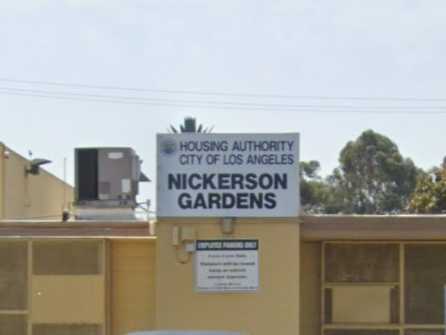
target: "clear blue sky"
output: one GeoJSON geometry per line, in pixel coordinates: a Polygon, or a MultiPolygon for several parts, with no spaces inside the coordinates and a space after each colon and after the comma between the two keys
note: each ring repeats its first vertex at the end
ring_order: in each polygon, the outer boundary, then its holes
{"type": "MultiPolygon", "coordinates": [[[[5,0],[0,2],[0,140],[24,155],[30,148],[35,155],[53,160],[50,170],[61,177],[63,157],[69,158],[69,181],[73,179],[73,148],[80,146],[132,146],[144,160],[144,170],[150,177],[155,178],[155,134],[166,130],[170,123],[179,124],[184,116],[191,115],[206,125],[215,125],[215,132],[301,132],[302,160],[316,159],[321,162],[325,175],[336,166],[339,151],[347,141],[356,138],[363,130],[371,128],[388,136],[398,144],[403,155],[410,157],[422,168],[438,165],[446,154],[444,142],[446,114],[428,114],[433,108],[446,106],[446,101],[384,100],[367,101],[347,99],[336,100],[214,96],[107,90],[16,83],[2,79],[11,79],[171,90],[304,96],[361,97],[445,98],[446,68],[445,64],[446,6],[445,1],[389,0],[358,1],[274,0],[213,1],[195,0],[5,0]],[[119,95],[150,99],[207,100],[237,103],[236,108],[197,107],[197,104],[172,106],[87,101],[85,94],[119,95]],[[81,94],[80,100],[62,100],[9,94],[20,92],[30,95],[27,90],[58,92],[81,94]],[[251,104],[287,104],[316,106],[311,108],[271,108],[256,110],[240,107],[240,102],[251,104]],[[321,105],[336,105],[328,112],[320,113],[321,105]],[[352,109],[355,113],[337,113],[345,109],[352,109]],[[364,113],[375,108],[381,113],[364,113]],[[391,109],[408,113],[388,113],[391,109]]],[[[143,198],[154,198],[154,184],[143,188],[143,198]]]]}

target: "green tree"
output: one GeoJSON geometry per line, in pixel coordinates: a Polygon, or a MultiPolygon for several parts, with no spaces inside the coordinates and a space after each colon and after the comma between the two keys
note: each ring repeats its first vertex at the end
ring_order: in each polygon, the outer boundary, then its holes
{"type": "Polygon", "coordinates": [[[301,162],[300,165],[300,175],[301,183],[300,181],[301,202],[304,212],[309,213],[315,213],[323,211],[323,207],[325,202],[326,194],[326,185],[319,175],[320,165],[319,161],[311,160],[313,161],[301,162]]]}
{"type": "Polygon", "coordinates": [[[323,208],[323,214],[332,214],[351,213],[350,208],[351,208],[347,191],[343,186],[343,180],[339,168],[336,168],[331,175],[326,178],[326,193],[325,202],[323,208]]]}
{"type": "Polygon", "coordinates": [[[422,176],[418,180],[417,185],[410,202],[410,211],[414,213],[429,214],[446,213],[446,156],[440,168],[434,168],[428,173],[422,176]]]}
{"type": "Polygon", "coordinates": [[[181,123],[177,129],[174,125],[170,125],[170,131],[173,133],[207,133],[211,132],[213,127],[205,127],[201,124],[197,124],[196,119],[192,117],[185,117],[182,125],[181,123]]]}
{"type": "Polygon", "coordinates": [[[371,130],[366,130],[354,141],[348,142],[341,152],[339,160],[340,166],[331,177],[331,184],[335,186],[338,196],[343,197],[342,204],[338,202],[342,199],[335,199],[338,203],[342,208],[342,212],[348,213],[367,214],[399,213],[407,209],[410,196],[415,189],[417,177],[419,171],[411,160],[402,157],[396,144],[387,137],[371,130]]]}
{"type": "Polygon", "coordinates": [[[311,161],[305,161],[300,163],[300,180],[301,204],[304,212],[308,214],[329,214],[341,212],[344,206],[344,197],[341,190],[336,183],[336,180],[329,178],[324,179],[319,175],[320,167],[320,162],[313,160],[311,161]]]}

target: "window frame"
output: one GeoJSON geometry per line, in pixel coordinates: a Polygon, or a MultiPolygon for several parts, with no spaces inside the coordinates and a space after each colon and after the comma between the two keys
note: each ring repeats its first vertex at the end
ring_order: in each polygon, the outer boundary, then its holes
{"type": "Polygon", "coordinates": [[[327,330],[381,330],[398,331],[400,335],[405,335],[407,330],[415,331],[420,330],[431,331],[440,330],[446,333],[446,324],[412,324],[406,323],[405,308],[406,291],[405,288],[405,250],[407,245],[446,245],[446,241],[399,241],[391,240],[387,241],[365,240],[361,241],[349,240],[329,240],[321,242],[321,334],[324,335],[327,330]],[[346,283],[342,282],[326,282],[326,254],[325,256],[326,246],[332,244],[386,244],[397,245],[399,250],[399,280],[396,282],[388,282],[384,283],[374,282],[363,282],[359,283],[349,282],[346,283]],[[356,323],[342,324],[326,323],[326,298],[325,293],[327,288],[346,286],[365,286],[388,285],[393,285],[399,289],[399,303],[398,307],[399,315],[399,323],[376,324],[356,323]]]}

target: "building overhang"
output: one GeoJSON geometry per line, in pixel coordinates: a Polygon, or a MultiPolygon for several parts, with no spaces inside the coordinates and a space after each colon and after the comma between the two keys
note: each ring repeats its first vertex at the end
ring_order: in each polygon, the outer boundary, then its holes
{"type": "Polygon", "coordinates": [[[301,232],[303,240],[312,241],[335,240],[446,240],[446,215],[314,215],[301,217],[301,232]]]}
{"type": "MultiPolygon", "coordinates": [[[[245,219],[240,222],[261,224],[262,221],[270,223],[277,222],[294,222],[301,225],[301,238],[305,241],[342,240],[436,240],[446,240],[446,215],[309,215],[294,219],[259,219],[245,219]]],[[[67,222],[53,221],[40,221],[32,220],[14,221],[6,220],[0,222],[0,238],[97,238],[130,239],[156,239],[148,222],[134,221],[71,221],[67,222]]],[[[218,222],[220,220],[198,219],[190,218],[171,220],[178,223],[183,222],[191,223],[199,221],[218,222]]]]}
{"type": "Polygon", "coordinates": [[[30,221],[22,220],[24,221],[0,221],[0,238],[84,238],[82,239],[93,238],[122,239],[156,239],[151,233],[150,224],[147,222],[138,222],[132,221],[124,222],[82,221],[65,222],[55,221],[38,221],[34,220],[30,221]]]}

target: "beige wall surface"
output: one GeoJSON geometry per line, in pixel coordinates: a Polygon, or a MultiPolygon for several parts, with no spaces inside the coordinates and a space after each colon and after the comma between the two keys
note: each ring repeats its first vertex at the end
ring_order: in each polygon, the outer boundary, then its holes
{"type": "Polygon", "coordinates": [[[320,335],[321,329],[321,243],[314,243],[302,242],[301,247],[301,253],[300,258],[301,262],[301,266],[300,270],[301,274],[301,279],[300,298],[301,308],[300,327],[301,335],[320,335]]]}
{"type": "Polygon", "coordinates": [[[104,279],[101,274],[96,276],[33,276],[32,281],[32,322],[46,324],[50,323],[59,324],[103,324],[105,315],[104,310],[104,279]]]}
{"type": "Polygon", "coordinates": [[[357,287],[353,285],[351,286],[333,288],[332,299],[332,322],[342,324],[357,323],[374,324],[387,324],[391,323],[391,286],[377,286],[357,287]],[[366,306],[362,308],[358,308],[358,306],[363,306],[364,302],[368,302],[366,306]]]}
{"type": "Polygon", "coordinates": [[[162,220],[157,224],[157,268],[156,329],[199,329],[244,331],[251,335],[269,335],[273,334],[290,335],[299,335],[299,247],[300,241],[298,220],[261,219],[253,220],[237,219],[234,234],[229,237],[236,239],[245,238],[259,239],[260,287],[256,293],[247,293],[207,294],[194,292],[194,269],[193,260],[181,265],[177,260],[176,250],[172,245],[172,230],[175,225],[195,228],[198,239],[219,239],[223,238],[218,220],[208,219],[191,219],[174,221],[162,220]]]}
{"type": "Polygon", "coordinates": [[[72,203],[74,194],[72,187],[53,175],[41,169],[39,175],[25,175],[25,169],[30,164],[28,160],[8,148],[3,147],[3,153],[0,157],[0,211],[1,219],[26,219],[30,218],[41,219],[53,219],[60,218],[64,207],[68,206],[72,203]],[[7,157],[4,153],[5,149],[10,153],[7,157]]]}
{"type": "Polygon", "coordinates": [[[111,300],[111,335],[124,335],[131,331],[146,330],[150,330],[155,328],[155,246],[156,240],[116,240],[111,242],[110,269],[111,285],[110,290],[111,300]]]}

